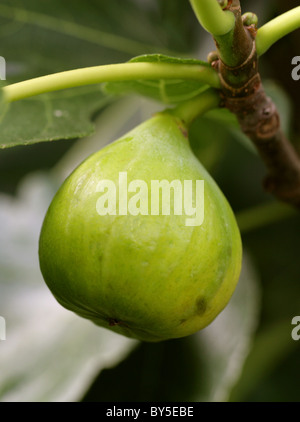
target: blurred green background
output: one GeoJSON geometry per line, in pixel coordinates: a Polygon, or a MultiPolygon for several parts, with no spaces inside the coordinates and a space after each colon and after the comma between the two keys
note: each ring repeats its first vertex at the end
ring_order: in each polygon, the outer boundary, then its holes
{"type": "MultiPolygon", "coordinates": [[[[209,330],[189,338],[154,344],[131,342],[96,328],[87,333],[87,325],[61,309],[61,324],[68,324],[60,336],[55,332],[55,324],[42,327],[39,313],[25,321],[29,309],[41,308],[50,293],[45,289],[42,300],[36,293],[42,283],[37,260],[37,238],[43,214],[60,182],[82,159],[164,107],[152,101],[135,97],[103,99],[103,104],[94,110],[95,134],[82,140],[72,139],[0,150],[0,314],[7,319],[7,341],[0,343],[0,400],[5,401],[140,401],[300,401],[300,343],[291,339],[291,319],[300,313],[300,220],[297,215],[244,233],[245,269],[240,284],[245,281],[227,314],[209,330]],[[34,327],[38,320],[41,327],[37,332],[34,327]],[[60,379],[62,369],[66,374],[64,380],[60,379]],[[23,316],[20,306],[26,302],[23,316]]],[[[210,37],[199,26],[187,0],[75,0],[71,2],[65,0],[25,1],[1,1],[0,10],[0,53],[7,61],[8,83],[59,71],[102,64],[123,62],[142,53],[163,53],[206,60],[207,53],[214,47],[210,37]],[[78,31],[72,32],[66,22],[76,23],[78,31]]],[[[194,151],[214,177],[237,214],[247,209],[274,200],[261,188],[265,170],[259,158],[226,113],[210,113],[195,122],[191,131],[191,141],[194,151]]],[[[281,114],[284,129],[300,153],[300,83],[291,79],[292,57],[299,55],[300,29],[274,45],[260,60],[260,69],[267,91],[277,104],[281,114]]],[[[243,12],[252,11],[259,15],[259,26],[281,13],[299,5],[297,0],[241,0],[243,12]]]]}

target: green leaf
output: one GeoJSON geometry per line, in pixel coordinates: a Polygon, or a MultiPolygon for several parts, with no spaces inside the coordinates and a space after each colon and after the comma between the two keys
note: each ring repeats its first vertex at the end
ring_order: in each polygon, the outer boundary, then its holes
{"type": "Polygon", "coordinates": [[[292,352],[297,350],[297,346],[296,342],[292,340],[291,335],[292,327],[291,320],[283,320],[261,331],[255,340],[252,350],[248,357],[240,380],[232,391],[230,399],[232,401],[243,401],[248,398],[250,394],[254,391],[261,381],[268,377],[282,362],[286,356],[289,356],[292,352]]]}
{"type": "MultiPolygon", "coordinates": [[[[71,8],[69,0],[54,0],[17,2],[9,0],[2,0],[0,6],[0,32],[1,54],[7,61],[7,82],[12,83],[57,72],[78,68],[127,61],[132,55],[147,52],[168,50],[165,43],[166,31],[151,13],[151,21],[143,6],[131,1],[115,0],[98,2],[79,0],[71,8]]],[[[76,138],[88,135],[93,131],[92,117],[108,102],[97,86],[86,88],[59,92],[5,106],[0,116],[0,125],[1,133],[0,148],[51,140],[76,138]]]]}
{"type": "Polygon", "coordinates": [[[300,341],[294,341],[291,336],[293,327],[292,322],[293,317],[299,315],[299,299],[300,295],[299,272],[299,241],[300,233],[299,214],[293,218],[280,221],[275,224],[267,225],[244,236],[244,245],[251,253],[262,275],[263,283],[263,315],[259,331],[253,343],[253,347],[246,361],[241,378],[232,393],[231,401],[256,402],[276,401],[285,402],[299,400],[299,351],[300,341]]]}
{"type": "Polygon", "coordinates": [[[70,89],[59,93],[52,93],[46,94],[25,100],[8,104],[2,104],[0,123],[1,140],[0,141],[0,148],[6,148],[21,145],[27,145],[45,141],[80,138],[91,134],[94,130],[94,125],[91,120],[99,110],[109,103],[110,99],[102,94],[101,90],[98,85],[94,86],[70,89]]]}
{"type": "MultiPolygon", "coordinates": [[[[124,94],[137,94],[157,100],[166,104],[174,104],[191,99],[192,98],[199,94],[208,87],[207,85],[197,81],[192,81],[177,79],[179,80],[146,80],[118,82],[111,82],[104,85],[104,92],[117,95],[124,94]]],[[[138,62],[162,63],[183,64],[209,66],[208,63],[199,60],[189,59],[184,59],[166,56],[161,54],[152,54],[150,55],[144,55],[136,57],[130,60],[131,63],[138,62]]]]}
{"type": "Polygon", "coordinates": [[[210,67],[210,65],[206,62],[199,60],[191,58],[184,58],[172,57],[161,54],[146,54],[144,55],[138,56],[131,59],[129,62],[134,63],[139,62],[158,63],[156,62],[163,63],[185,64],[191,64],[200,65],[208,67],[210,67]]]}
{"type": "Polygon", "coordinates": [[[70,0],[30,0],[22,1],[2,0],[0,6],[0,30],[1,54],[7,61],[7,78],[13,82],[47,74],[76,68],[127,61],[134,55],[157,52],[162,52],[168,49],[165,42],[169,30],[163,27],[159,19],[159,11],[154,14],[145,12],[145,6],[129,0],[92,1],[78,0],[70,7],[70,0]]]}
{"type": "Polygon", "coordinates": [[[198,340],[203,356],[204,366],[198,375],[205,387],[204,391],[194,396],[194,401],[228,401],[232,389],[239,379],[246,359],[251,349],[254,336],[259,322],[261,302],[261,297],[258,273],[251,258],[244,249],[244,256],[241,276],[236,290],[229,305],[210,326],[205,329],[202,333],[200,331],[198,340]]]}

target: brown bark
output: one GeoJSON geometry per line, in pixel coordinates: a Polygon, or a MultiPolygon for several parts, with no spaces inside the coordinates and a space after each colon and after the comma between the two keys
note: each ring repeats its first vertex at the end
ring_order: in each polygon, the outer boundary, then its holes
{"type": "Polygon", "coordinates": [[[214,65],[218,70],[221,82],[224,105],[237,116],[242,130],[253,142],[266,165],[268,172],[264,182],[264,188],[281,200],[300,208],[300,159],[292,145],[284,135],[280,127],[280,118],[275,105],[267,96],[263,88],[258,68],[258,60],[255,47],[255,40],[256,28],[244,26],[241,17],[240,5],[238,0],[233,0],[228,7],[236,16],[236,24],[233,37],[234,41],[233,46],[236,64],[230,67],[226,62],[226,55],[222,54],[222,45],[218,39],[216,43],[220,59],[214,65]]]}

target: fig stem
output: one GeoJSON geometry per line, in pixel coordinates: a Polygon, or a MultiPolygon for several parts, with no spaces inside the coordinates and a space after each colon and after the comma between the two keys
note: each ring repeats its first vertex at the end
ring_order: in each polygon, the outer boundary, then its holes
{"type": "Polygon", "coordinates": [[[279,16],[270,21],[261,27],[258,31],[256,37],[256,48],[258,56],[260,56],[266,52],[274,43],[288,34],[297,29],[300,28],[300,6],[299,6],[279,16]]]}
{"type": "Polygon", "coordinates": [[[129,63],[105,65],[78,69],[52,74],[20,82],[3,87],[3,92],[5,101],[12,102],[45,93],[69,88],[106,82],[119,81],[124,81],[148,79],[156,80],[165,79],[178,79],[193,80],[205,83],[215,88],[220,88],[219,78],[217,72],[212,68],[208,66],[193,64],[155,63],[141,62],[143,63],[129,63]]]}
{"type": "Polygon", "coordinates": [[[172,114],[178,117],[188,126],[192,123],[194,119],[208,111],[215,108],[219,107],[221,100],[219,92],[216,90],[211,88],[204,90],[201,94],[194,98],[185,102],[180,104],[172,110],[171,109],[172,114]]]}
{"type": "Polygon", "coordinates": [[[215,0],[190,0],[191,5],[201,25],[206,31],[210,33],[214,36],[219,36],[224,35],[228,33],[234,28],[235,24],[235,19],[233,14],[229,11],[223,11],[219,3],[215,0]]]}

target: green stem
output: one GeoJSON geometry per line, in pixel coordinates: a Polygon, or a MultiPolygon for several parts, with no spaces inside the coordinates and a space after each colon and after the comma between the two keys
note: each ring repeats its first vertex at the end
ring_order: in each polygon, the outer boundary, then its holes
{"type": "Polygon", "coordinates": [[[10,102],[19,100],[48,92],[69,88],[73,88],[79,86],[96,84],[104,82],[127,81],[146,79],[184,79],[193,80],[205,83],[216,88],[220,87],[217,73],[210,67],[198,65],[186,65],[167,63],[125,63],[121,64],[116,64],[91,67],[52,74],[6,86],[3,89],[4,96],[6,101],[10,102]]]}
{"type": "Polygon", "coordinates": [[[300,6],[299,6],[277,17],[266,24],[259,29],[257,33],[256,40],[256,44],[257,54],[260,56],[266,52],[273,44],[283,37],[296,29],[300,28],[300,6]]]}
{"type": "Polygon", "coordinates": [[[193,9],[199,21],[203,28],[214,36],[224,35],[231,31],[234,28],[235,22],[234,14],[229,11],[223,11],[219,4],[216,0],[190,0],[193,9]]]}
{"type": "Polygon", "coordinates": [[[49,75],[9,85],[3,88],[4,97],[6,101],[10,102],[49,92],[75,87],[106,82],[151,79],[178,79],[193,80],[201,82],[217,88],[220,86],[219,79],[217,73],[210,67],[198,65],[186,65],[167,63],[125,63],[92,67],[73,70],[49,75]]]}
{"type": "Polygon", "coordinates": [[[265,226],[271,224],[278,222],[284,219],[298,215],[299,217],[299,212],[295,208],[285,204],[278,202],[263,204],[240,212],[236,214],[236,219],[240,230],[242,234],[244,234],[251,231],[265,226]]]}
{"type": "MultiPolygon", "coordinates": [[[[194,119],[208,111],[212,109],[217,108],[220,104],[220,96],[217,90],[213,89],[207,89],[196,97],[192,99],[180,104],[171,111],[173,114],[183,120],[188,127],[192,123],[194,119]]],[[[166,110],[169,112],[171,110],[166,110]]]]}

